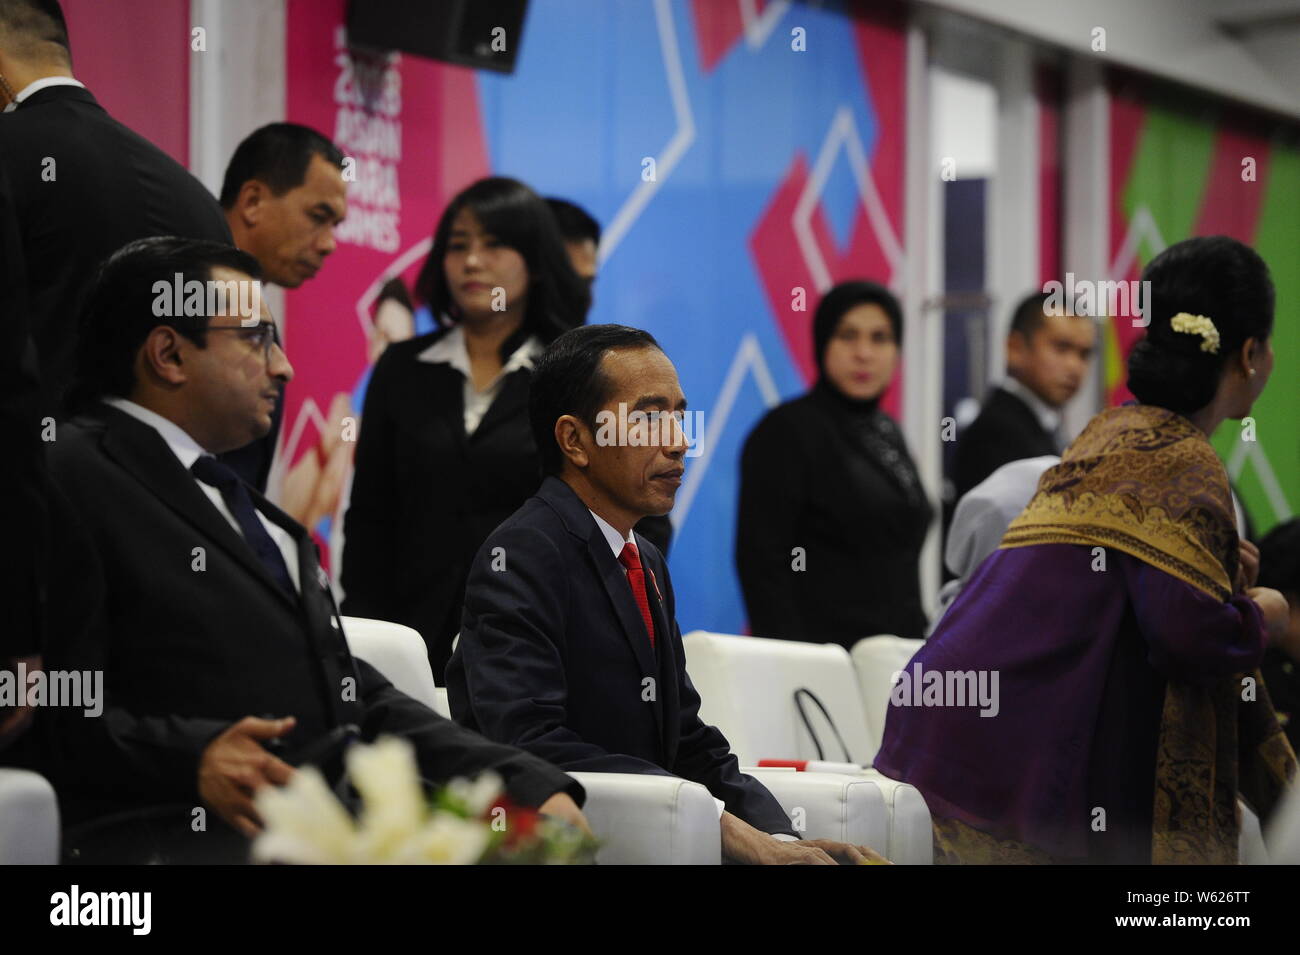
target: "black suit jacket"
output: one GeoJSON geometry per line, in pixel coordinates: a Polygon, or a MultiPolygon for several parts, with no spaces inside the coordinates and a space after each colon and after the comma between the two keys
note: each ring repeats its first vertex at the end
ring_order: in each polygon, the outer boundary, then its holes
{"type": "Polygon", "coordinates": [[[6,666],[10,658],[32,654],[39,650],[41,594],[47,550],[45,447],[41,439],[38,413],[39,385],[35,354],[29,335],[26,275],[15,202],[4,167],[0,164],[0,427],[8,437],[5,464],[0,469],[0,517],[13,545],[0,549],[0,606],[6,607],[6,624],[0,631],[0,667],[6,666]]]}
{"type": "Polygon", "coordinates": [[[81,304],[100,261],[132,240],[151,236],[169,235],[231,243],[231,234],[218,202],[201,183],[164,152],[108,115],[87,89],[57,85],[35,92],[12,112],[0,115],[0,157],[15,197],[30,298],[30,322],[40,366],[43,413],[57,414],[74,369],[75,331],[81,304]]]}
{"type": "Polygon", "coordinates": [[[1016,395],[1000,387],[993,387],[979,414],[959,439],[955,453],[953,478],[958,499],[1004,464],[1021,459],[1061,453],[1052,435],[1046,431],[1032,409],[1016,395]]]}
{"type": "Polygon", "coordinates": [[[368,664],[354,659],[335,624],[332,603],[307,531],[254,492],[258,508],[297,541],[302,594],[295,600],[278,587],[240,535],[218,511],[154,429],[113,408],[102,405],[64,425],[51,455],[51,473],[59,502],[61,568],[51,581],[49,667],[75,670],[104,669],[108,703],[101,718],[85,718],[80,710],[47,710],[42,761],[74,818],[98,815],[122,806],[196,800],[196,770],[203,749],[219,732],[246,715],[295,715],[298,725],[285,742],[288,755],[343,723],[360,725],[364,739],[388,732],[413,741],[424,777],[436,783],[491,768],[502,776],[513,799],[534,807],[561,789],[582,798],[581,787],[539,759],[470,733],[396,690],[368,664]]]}
{"type": "Polygon", "coordinates": [[[722,734],[699,718],[700,699],[687,675],[669,571],[656,547],[637,535],[657,637],[653,650],[622,567],[585,505],[563,480],[548,476],[535,496],[486,540],[470,570],[461,638],[447,671],[448,698],[456,720],[500,742],[514,744],[567,770],[676,775],[702,784],[734,814],[762,831],[792,833],[790,821],[773,796],[753,778],[743,775],[722,734]]]}
{"type": "Polygon", "coordinates": [[[824,383],[817,383],[810,393],[777,406],[765,415],[746,440],[741,456],[735,559],[753,635],[811,642],[836,642],[850,649],[859,639],[879,633],[921,638],[927,625],[920,592],[920,554],[933,513],[898,426],[883,411],[850,404],[824,383]]]}
{"type": "Polygon", "coordinates": [[[443,674],[452,641],[459,629],[465,577],[472,558],[487,536],[534,492],[540,482],[540,467],[527,413],[530,371],[521,368],[506,376],[501,389],[472,436],[464,430],[463,376],[448,364],[418,360],[418,355],[447,333],[440,331],[388,346],[374,369],[366,394],[348,511],[340,580],[346,613],[403,623],[416,629],[425,639],[435,675],[443,674]]]}

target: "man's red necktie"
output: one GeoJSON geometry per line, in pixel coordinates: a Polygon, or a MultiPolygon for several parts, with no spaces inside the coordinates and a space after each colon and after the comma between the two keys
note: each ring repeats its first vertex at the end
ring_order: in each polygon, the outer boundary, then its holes
{"type": "Polygon", "coordinates": [[[631,586],[635,600],[640,611],[652,648],[655,644],[655,632],[645,584],[645,574],[641,564],[638,549],[634,543],[627,542],[619,556],[619,562],[626,568],[628,581],[631,586]]]}

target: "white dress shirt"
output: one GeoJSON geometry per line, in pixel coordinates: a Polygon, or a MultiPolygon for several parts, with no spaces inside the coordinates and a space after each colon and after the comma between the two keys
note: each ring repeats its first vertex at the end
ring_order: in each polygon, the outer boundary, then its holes
{"type": "MultiPolygon", "coordinates": [[[[593,511],[588,509],[594,519],[604,535],[616,559],[620,557],[624,546],[628,543],[635,543],[631,530],[626,538],[622,537],[616,528],[593,511]]],[[[624,566],[623,570],[626,577],[627,570],[624,566]]]]}
{"type": "Polygon", "coordinates": [[[500,373],[481,391],[476,389],[473,382],[472,370],[463,328],[458,324],[432,345],[418,354],[418,360],[449,365],[461,373],[464,379],[463,390],[464,424],[467,437],[474,433],[501,389],[505,376],[521,368],[532,369],[536,359],[545,348],[536,336],[529,336],[514,352],[505,363],[500,373]]]}
{"type": "MultiPolygon", "coordinates": [[[[156,430],[188,473],[198,458],[208,452],[174,422],[125,398],[109,397],[104,399],[105,403],[133,417],[156,430]]],[[[300,593],[298,544],[289,533],[271,521],[258,509],[257,516],[283,555],[290,578],[296,590],[300,593]]],[[[193,477],[191,472],[191,477],[219,512],[242,538],[243,533],[219,490],[193,477]]]]}
{"type": "Polygon", "coordinates": [[[15,99],[4,108],[3,112],[12,112],[20,104],[33,94],[47,87],[60,86],[72,86],[85,89],[84,84],[70,77],[57,76],[39,79],[29,84],[16,94],[15,99]]]}

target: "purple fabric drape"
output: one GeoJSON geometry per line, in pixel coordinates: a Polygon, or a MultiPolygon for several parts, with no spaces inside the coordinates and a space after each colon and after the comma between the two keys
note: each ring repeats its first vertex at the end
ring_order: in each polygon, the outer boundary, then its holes
{"type": "Polygon", "coordinates": [[[909,681],[918,663],[924,672],[986,671],[988,686],[996,673],[996,715],[982,716],[980,705],[891,705],[876,769],[919,788],[934,815],[950,817],[996,836],[1026,842],[1060,858],[1087,858],[1093,816],[1089,796],[1131,789],[1138,799],[1152,787],[1153,748],[1165,677],[1203,684],[1257,667],[1265,646],[1263,620],[1256,603],[1240,593],[1223,603],[1166,573],[1115,549],[1105,550],[1105,569],[1095,569],[1094,548],[1073,544],[1042,544],[995,551],[978,569],[908,667],[909,681]],[[1132,738],[1152,741],[1151,751],[1137,745],[1110,755],[1094,747],[1101,726],[1108,746],[1130,715],[1137,721],[1132,738]],[[1119,680],[1150,698],[1134,699],[1107,692],[1119,680]],[[1103,699],[1127,708],[1130,712],[1101,712],[1103,699]]]}

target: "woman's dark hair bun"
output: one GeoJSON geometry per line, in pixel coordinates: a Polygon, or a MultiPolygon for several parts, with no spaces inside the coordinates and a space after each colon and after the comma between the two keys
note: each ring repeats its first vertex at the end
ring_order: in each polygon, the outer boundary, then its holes
{"type": "Polygon", "coordinates": [[[1228,236],[1195,237],[1168,247],[1146,266],[1141,279],[1150,283],[1146,306],[1149,322],[1145,337],[1134,346],[1128,358],[1128,388],[1140,402],[1184,414],[1193,413],[1213,401],[1225,364],[1250,337],[1265,341],[1271,333],[1274,313],[1274,289],[1266,263],[1254,250],[1228,236]],[[1183,312],[1210,318],[1220,336],[1218,352],[1204,352],[1202,335],[1174,330],[1170,324],[1173,317],[1183,312]]]}

